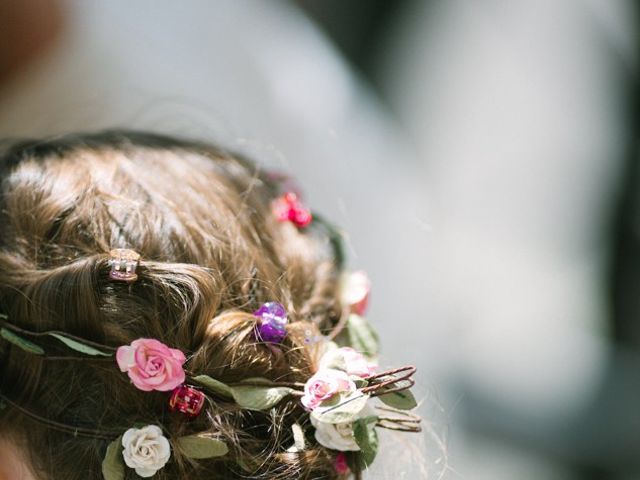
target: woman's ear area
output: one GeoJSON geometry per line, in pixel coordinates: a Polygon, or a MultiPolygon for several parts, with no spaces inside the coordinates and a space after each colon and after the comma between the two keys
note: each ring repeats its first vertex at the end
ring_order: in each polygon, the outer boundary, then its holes
{"type": "Polygon", "coordinates": [[[36,478],[31,471],[24,456],[17,446],[8,439],[0,435],[0,480],[36,480],[36,478]]]}

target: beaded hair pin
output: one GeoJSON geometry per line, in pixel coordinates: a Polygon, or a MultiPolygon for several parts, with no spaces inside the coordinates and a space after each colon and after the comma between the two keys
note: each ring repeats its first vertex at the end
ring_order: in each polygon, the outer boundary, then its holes
{"type": "MultiPolygon", "coordinates": [[[[31,331],[11,323],[5,314],[0,314],[0,337],[16,347],[49,361],[89,359],[115,362],[122,373],[126,373],[134,387],[140,390],[167,392],[167,409],[193,419],[200,414],[206,401],[231,402],[245,410],[268,411],[282,402],[296,402],[307,412],[318,443],[335,452],[334,465],[339,474],[353,472],[357,479],[376,456],[378,447],[377,428],[409,432],[421,432],[420,417],[409,412],[418,405],[410,390],[414,385],[415,366],[408,366],[379,372],[375,361],[378,351],[378,337],[364,316],[369,301],[370,283],[364,272],[344,274],[340,285],[342,302],[346,307],[345,315],[328,336],[320,338],[324,352],[318,363],[318,369],[305,383],[278,382],[263,378],[255,378],[230,384],[187,369],[188,359],[184,352],[166,345],[156,339],[140,338],[127,345],[115,347],[98,343],[59,331],[31,331]],[[39,341],[45,338],[57,339],[62,347],[74,354],[62,356],[48,352],[39,341]]],[[[4,403],[51,428],[77,436],[109,440],[101,471],[105,480],[123,479],[125,465],[142,477],[151,477],[170,461],[172,449],[177,448],[189,458],[202,459],[228,455],[229,448],[220,436],[205,431],[174,439],[162,426],[153,425],[131,428],[94,429],[50,419],[37,414],[0,392],[0,406],[4,403]]],[[[276,349],[287,337],[288,318],[285,307],[277,302],[266,302],[255,313],[254,340],[276,349]]],[[[131,283],[136,281],[140,255],[130,249],[115,249],[110,252],[110,280],[131,283]]],[[[292,453],[305,451],[303,428],[297,422],[293,427],[294,445],[287,450],[292,453]]],[[[250,462],[242,461],[240,465],[252,474],[250,462]]]]}

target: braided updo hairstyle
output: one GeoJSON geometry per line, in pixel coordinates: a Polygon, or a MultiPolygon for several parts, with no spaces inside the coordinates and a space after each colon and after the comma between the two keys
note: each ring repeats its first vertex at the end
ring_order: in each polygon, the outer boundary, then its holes
{"type": "MultiPolygon", "coordinates": [[[[272,216],[270,204],[278,194],[277,186],[251,162],[210,145],[141,133],[109,131],[10,144],[3,148],[0,159],[0,311],[19,327],[33,331],[58,330],[106,345],[126,345],[138,338],[155,338],[186,353],[189,369],[229,383],[256,376],[276,381],[305,382],[314,371],[317,357],[311,337],[328,333],[343,316],[336,285],[340,270],[328,233],[319,226],[301,230],[291,223],[280,223],[272,216]],[[256,320],[251,313],[268,300],[284,304],[291,322],[279,356],[251,336],[256,320]],[[135,284],[109,280],[109,250],[129,247],[143,257],[135,284]]],[[[160,479],[307,478],[339,479],[332,463],[332,454],[307,433],[304,451],[286,451],[293,444],[292,425],[299,422],[308,433],[309,418],[298,402],[283,402],[266,412],[243,410],[230,401],[208,401],[203,412],[193,421],[167,411],[167,394],[136,390],[111,361],[33,356],[6,342],[0,342],[0,391],[30,411],[65,424],[124,430],[135,424],[158,424],[175,436],[197,432],[213,432],[228,444],[228,455],[195,461],[174,450],[171,461],[153,477],[160,479]]],[[[0,435],[19,445],[36,477],[43,480],[84,480],[101,478],[101,463],[110,440],[77,436],[47,427],[8,404],[0,411],[0,435]]],[[[132,469],[126,469],[126,479],[138,478],[132,469]]],[[[60,348],[53,339],[50,348],[60,348]]]]}

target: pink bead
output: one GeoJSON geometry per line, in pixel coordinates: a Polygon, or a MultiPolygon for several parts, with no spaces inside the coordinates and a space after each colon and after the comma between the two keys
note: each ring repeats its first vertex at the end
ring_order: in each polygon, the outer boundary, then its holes
{"type": "Polygon", "coordinates": [[[192,418],[198,416],[204,406],[205,396],[201,391],[186,385],[182,385],[175,388],[172,393],[170,398],[169,405],[171,411],[178,411],[192,418]]]}

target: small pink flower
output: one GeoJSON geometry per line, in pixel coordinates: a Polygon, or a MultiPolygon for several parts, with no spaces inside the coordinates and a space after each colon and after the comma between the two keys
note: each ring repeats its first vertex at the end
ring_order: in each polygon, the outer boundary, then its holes
{"type": "Polygon", "coordinates": [[[302,399],[302,403],[308,410],[312,410],[318,407],[322,402],[331,398],[336,394],[344,392],[352,392],[356,390],[355,384],[349,377],[346,372],[333,369],[321,369],[305,383],[305,393],[302,399]]]}
{"type": "Polygon", "coordinates": [[[342,301],[346,305],[350,306],[351,312],[361,316],[366,312],[369,302],[371,287],[371,283],[365,272],[361,271],[358,271],[346,274],[342,281],[341,293],[342,301]]]}
{"type": "Polygon", "coordinates": [[[282,222],[289,221],[293,223],[299,228],[303,228],[309,225],[313,219],[311,213],[303,204],[296,193],[292,192],[288,192],[273,201],[272,208],[274,214],[278,221],[282,222]]]}
{"type": "Polygon", "coordinates": [[[185,373],[182,365],[187,361],[185,355],[179,350],[170,348],[155,339],[148,339],[142,338],[132,342],[130,346],[122,346],[117,349],[116,358],[119,367],[122,372],[126,372],[133,383],[138,389],[145,391],[170,391],[185,382],[185,373]]]}
{"type": "Polygon", "coordinates": [[[334,467],[338,475],[343,475],[348,474],[350,470],[347,462],[347,458],[345,452],[339,452],[336,456],[334,462],[334,467]]]}
{"type": "Polygon", "coordinates": [[[356,376],[362,378],[367,378],[376,373],[377,367],[375,364],[369,361],[360,353],[350,347],[343,347],[331,350],[324,354],[320,361],[320,368],[332,368],[345,371],[350,376],[356,376]]]}

